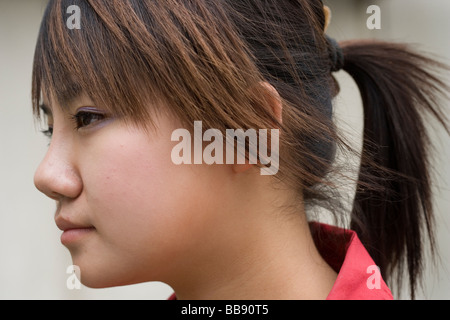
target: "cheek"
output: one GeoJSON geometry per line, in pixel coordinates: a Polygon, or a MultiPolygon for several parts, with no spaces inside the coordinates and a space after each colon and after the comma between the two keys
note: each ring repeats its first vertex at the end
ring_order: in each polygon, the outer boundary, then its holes
{"type": "Polygon", "coordinates": [[[212,213],[220,202],[217,197],[225,191],[223,181],[226,168],[222,167],[186,165],[177,166],[172,163],[171,154],[173,144],[170,140],[171,131],[157,138],[150,138],[143,133],[126,131],[114,135],[106,136],[96,145],[92,145],[83,173],[84,190],[91,222],[97,228],[99,239],[98,250],[107,257],[104,261],[110,263],[117,263],[110,260],[120,259],[120,263],[130,263],[126,268],[132,269],[136,267],[136,261],[140,261],[140,265],[145,266],[146,272],[153,269],[154,273],[183,256],[183,252],[188,251],[199,244],[215,223],[212,213]]]}
{"type": "Polygon", "coordinates": [[[171,163],[169,143],[162,139],[152,139],[141,133],[128,131],[114,137],[109,141],[102,141],[101,145],[106,147],[97,148],[90,164],[92,168],[97,168],[95,172],[83,178],[87,200],[93,208],[93,217],[99,225],[106,227],[109,232],[120,233],[139,233],[151,227],[152,231],[160,230],[161,224],[167,224],[168,218],[174,214],[173,209],[177,202],[173,198],[177,193],[180,179],[183,179],[178,169],[171,163]]]}

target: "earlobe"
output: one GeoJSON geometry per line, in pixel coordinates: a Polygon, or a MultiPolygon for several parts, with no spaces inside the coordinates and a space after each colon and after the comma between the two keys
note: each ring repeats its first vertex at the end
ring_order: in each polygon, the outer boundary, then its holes
{"type": "Polygon", "coordinates": [[[236,164],[232,165],[232,169],[234,173],[241,173],[246,171],[250,169],[253,165],[253,164],[248,163],[246,164],[236,164]]]}

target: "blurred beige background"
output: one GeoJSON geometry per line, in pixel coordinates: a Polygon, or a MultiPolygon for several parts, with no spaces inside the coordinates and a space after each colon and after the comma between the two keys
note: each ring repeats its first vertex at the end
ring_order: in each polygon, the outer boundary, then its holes
{"type": "MultiPolygon", "coordinates": [[[[59,243],[60,232],[53,222],[54,203],[38,192],[33,186],[33,173],[46,152],[47,141],[35,126],[31,112],[30,91],[32,59],[37,35],[46,0],[0,0],[0,299],[166,299],[172,292],[171,288],[161,283],[148,283],[124,287],[105,289],[90,289],[82,286],[79,290],[69,290],[65,284],[69,276],[65,271],[71,263],[69,252],[59,243]]],[[[417,43],[425,50],[437,54],[450,64],[450,0],[382,0],[378,1],[352,0],[327,0],[332,12],[332,22],[328,33],[338,40],[357,38],[378,38],[417,43]],[[367,6],[377,4],[381,9],[381,30],[369,30],[366,26],[367,6]]],[[[450,138],[440,128],[431,134],[436,144],[435,176],[435,201],[437,220],[437,240],[440,251],[440,262],[437,269],[428,268],[423,291],[417,298],[424,299],[450,299],[450,171],[449,167],[450,151],[450,138]]],[[[361,130],[361,108],[359,94],[355,85],[346,73],[340,72],[338,76],[342,90],[336,101],[336,113],[340,127],[358,142],[361,130]]],[[[444,101],[445,106],[450,110],[450,101],[444,101]]]]}

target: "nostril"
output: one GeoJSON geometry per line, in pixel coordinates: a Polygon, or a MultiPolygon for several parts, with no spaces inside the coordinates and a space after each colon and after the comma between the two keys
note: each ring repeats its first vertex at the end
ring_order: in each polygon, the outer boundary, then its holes
{"type": "Polygon", "coordinates": [[[51,193],[45,193],[47,196],[48,197],[58,202],[59,201],[61,200],[62,196],[63,195],[53,192],[49,192],[51,193]]]}

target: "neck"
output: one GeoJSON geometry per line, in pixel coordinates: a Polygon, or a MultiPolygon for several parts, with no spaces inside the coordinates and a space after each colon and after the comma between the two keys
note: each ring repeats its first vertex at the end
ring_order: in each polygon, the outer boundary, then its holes
{"type": "Polygon", "coordinates": [[[196,253],[175,282],[169,283],[175,291],[178,299],[191,299],[195,300],[214,299],[226,300],[231,299],[243,300],[250,299],[270,300],[275,299],[325,299],[330,291],[336,279],[336,274],[323,259],[314,244],[304,212],[302,206],[296,207],[296,212],[283,212],[276,204],[280,199],[280,194],[272,192],[270,197],[264,190],[254,190],[250,199],[248,191],[242,193],[236,192],[236,197],[245,197],[240,201],[231,202],[223,207],[230,223],[212,231],[210,241],[200,244],[196,253]]]}

